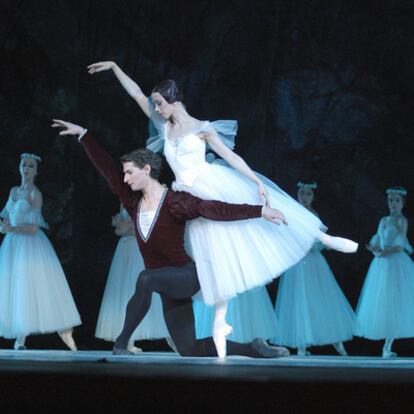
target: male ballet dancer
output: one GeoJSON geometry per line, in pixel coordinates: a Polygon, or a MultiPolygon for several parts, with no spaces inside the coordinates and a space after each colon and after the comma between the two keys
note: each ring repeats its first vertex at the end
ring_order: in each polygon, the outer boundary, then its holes
{"type": "MultiPolygon", "coordinates": [[[[90,160],[106,180],[112,192],[117,195],[134,222],[136,237],[146,268],[139,276],[134,294],[127,305],[124,326],[114,345],[113,351],[115,355],[134,355],[126,348],[130,337],[145,316],[150,306],[153,291],[159,293],[162,299],[164,318],[172,339],[179,354],[183,356],[218,356],[212,337],[196,340],[192,300],[192,296],[200,290],[195,265],[184,249],[184,230],[186,221],[200,217],[213,220],[237,220],[262,217],[277,224],[287,223],[282,213],[277,210],[262,206],[236,205],[215,201],[205,201],[184,192],[172,192],[158,181],[162,160],[158,155],[147,149],[140,149],[124,155],[121,159],[123,165],[124,179],[120,176],[113,160],[96,142],[87,130],[76,124],[54,119],[52,127],[63,128],[59,135],[75,135],[83,145],[90,160]]],[[[263,358],[289,356],[287,348],[270,346],[262,338],[257,338],[247,345],[227,340],[227,354],[263,358]]]]}

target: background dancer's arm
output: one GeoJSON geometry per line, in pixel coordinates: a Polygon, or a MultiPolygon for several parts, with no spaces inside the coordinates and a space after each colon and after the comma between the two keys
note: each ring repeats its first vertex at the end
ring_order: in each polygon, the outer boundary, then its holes
{"type": "MultiPolygon", "coordinates": [[[[27,224],[16,226],[11,226],[7,216],[2,222],[0,229],[0,232],[4,234],[9,233],[30,234],[34,234],[38,230],[39,226],[36,224],[27,224]]],[[[42,193],[38,190],[32,190],[30,197],[30,203],[33,208],[41,210],[43,202],[42,193]]]]}
{"type": "Polygon", "coordinates": [[[94,63],[88,66],[87,67],[89,74],[93,74],[99,72],[108,70],[112,70],[116,77],[123,87],[127,92],[137,103],[140,107],[143,112],[150,118],[151,114],[148,104],[148,99],[142,91],[138,84],[129,77],[115,62],[109,61],[100,62],[94,63]]]}

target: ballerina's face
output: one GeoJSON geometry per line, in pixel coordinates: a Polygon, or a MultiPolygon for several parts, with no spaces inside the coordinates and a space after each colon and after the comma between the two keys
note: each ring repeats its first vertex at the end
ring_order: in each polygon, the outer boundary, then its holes
{"type": "Polygon", "coordinates": [[[169,104],[162,95],[158,92],[153,92],[151,95],[153,101],[155,106],[155,111],[165,119],[169,119],[173,113],[175,108],[174,102],[173,104],[169,104]]]}
{"type": "Polygon", "coordinates": [[[313,190],[309,188],[301,187],[298,191],[298,199],[300,203],[306,207],[310,208],[314,199],[314,194],[313,190]]]}
{"type": "Polygon", "coordinates": [[[128,162],[123,163],[124,181],[126,183],[129,185],[132,191],[139,191],[145,188],[149,182],[150,176],[149,177],[150,168],[147,164],[142,169],[137,166],[134,162],[128,162]]]}
{"type": "Polygon", "coordinates": [[[394,193],[388,195],[387,202],[388,200],[388,206],[391,214],[396,214],[401,213],[402,210],[404,206],[404,202],[403,198],[400,194],[394,193]]]}
{"type": "Polygon", "coordinates": [[[33,181],[35,176],[37,175],[37,161],[34,159],[30,157],[24,157],[26,158],[22,158],[20,162],[19,169],[22,179],[24,179],[28,181],[33,181]]]}

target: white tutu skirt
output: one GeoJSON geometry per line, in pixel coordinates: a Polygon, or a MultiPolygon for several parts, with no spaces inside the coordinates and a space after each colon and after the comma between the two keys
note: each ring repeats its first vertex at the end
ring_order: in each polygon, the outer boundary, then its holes
{"type": "Polygon", "coordinates": [[[281,277],[276,302],[275,310],[279,323],[279,335],[272,340],[272,342],[294,348],[301,348],[316,345],[332,344],[352,339],[355,321],[355,315],[349,303],[335,279],[323,255],[318,250],[313,250],[295,266],[290,269],[281,277]]]}
{"type": "Polygon", "coordinates": [[[382,258],[380,257],[374,258],[369,268],[362,290],[356,312],[358,324],[356,335],[375,340],[414,337],[414,263],[405,252],[400,252],[382,258]]]}
{"type": "MultiPolygon", "coordinates": [[[[123,236],[118,242],[111,265],[100,309],[95,335],[96,337],[113,342],[119,335],[123,327],[127,304],[135,291],[136,283],[140,272],[144,270],[144,262],[138,248],[137,242],[134,236],[123,236]]],[[[170,336],[164,320],[161,299],[159,295],[154,293],[152,297],[152,301],[150,309],[131,337],[132,340],[140,340],[166,338],[170,336]]]]}
{"type": "Polygon", "coordinates": [[[0,248],[0,336],[10,338],[65,330],[81,324],[80,316],[78,312],[65,276],[53,247],[43,232],[39,229],[36,233],[31,235],[12,233],[6,235],[0,248]]]}
{"type": "MultiPolygon", "coordinates": [[[[229,299],[249,289],[264,285],[288,269],[305,256],[325,227],[317,217],[275,186],[267,187],[269,193],[271,206],[282,211],[290,225],[276,225],[261,218],[229,222],[208,220],[201,218],[190,221],[187,226],[188,236],[196,265],[204,302],[210,304],[229,299]]],[[[218,164],[207,164],[192,185],[188,186],[176,182],[173,186],[174,190],[185,191],[206,200],[216,200],[240,204],[245,203],[255,205],[260,204],[258,186],[232,168],[218,164]]]]}
{"type": "MultiPolygon", "coordinates": [[[[230,301],[226,317],[226,322],[233,327],[233,332],[226,338],[237,342],[246,343],[253,341],[257,337],[269,339],[275,336],[279,333],[277,321],[270,298],[265,287],[260,287],[243,293],[234,298],[230,301]]],[[[198,339],[212,336],[212,330],[214,318],[214,307],[205,305],[202,301],[194,300],[193,305],[195,318],[196,334],[198,339]]]]}

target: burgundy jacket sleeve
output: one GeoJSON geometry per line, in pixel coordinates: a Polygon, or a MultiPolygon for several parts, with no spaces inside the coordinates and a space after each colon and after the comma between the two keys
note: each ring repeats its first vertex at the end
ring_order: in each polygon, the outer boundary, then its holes
{"type": "Polygon", "coordinates": [[[133,192],[128,185],[124,183],[120,174],[113,160],[106,152],[94,139],[88,132],[80,141],[84,147],[87,155],[93,164],[107,182],[111,191],[119,197],[121,202],[128,211],[133,208],[133,204],[137,203],[137,200],[133,192]]]}
{"type": "Polygon", "coordinates": [[[246,219],[251,218],[258,218],[262,216],[262,206],[256,206],[245,204],[232,204],[224,202],[203,200],[185,192],[171,192],[168,201],[169,210],[173,216],[182,221],[194,219],[199,217],[203,217],[207,219],[219,221],[229,221],[246,219]]]}

